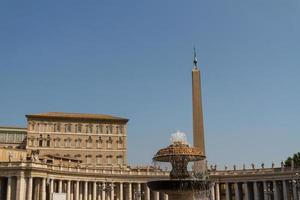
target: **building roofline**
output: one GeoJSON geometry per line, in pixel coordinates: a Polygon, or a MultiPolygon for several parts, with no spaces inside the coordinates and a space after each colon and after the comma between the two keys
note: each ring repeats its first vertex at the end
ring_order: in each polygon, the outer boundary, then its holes
{"type": "Polygon", "coordinates": [[[65,119],[72,119],[97,120],[102,120],[117,121],[128,122],[129,120],[129,119],[118,117],[110,115],[102,114],[97,114],[79,113],[74,113],[56,112],[44,112],[46,113],[31,114],[27,114],[26,117],[29,118],[45,118],[50,119],[48,118],[65,119]]]}
{"type": "Polygon", "coordinates": [[[11,126],[0,126],[0,130],[14,130],[21,131],[25,131],[28,129],[25,127],[11,126]]]}

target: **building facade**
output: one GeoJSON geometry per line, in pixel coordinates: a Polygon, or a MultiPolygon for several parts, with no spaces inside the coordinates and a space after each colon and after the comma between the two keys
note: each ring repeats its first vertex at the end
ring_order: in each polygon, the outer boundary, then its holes
{"type": "Polygon", "coordinates": [[[8,148],[19,149],[24,149],[26,146],[27,128],[13,127],[0,127],[0,148],[5,148],[10,149],[8,148]]]}
{"type": "Polygon", "coordinates": [[[128,119],[105,115],[69,113],[55,113],[44,113],[27,115],[28,126],[27,129],[27,143],[26,148],[29,152],[39,150],[39,155],[44,156],[68,159],[69,158],[80,160],[81,163],[87,165],[87,166],[94,165],[101,167],[126,167],[127,165],[126,140],[128,119]]]}
{"type": "Polygon", "coordinates": [[[43,113],[26,115],[27,119],[27,128],[15,129],[17,128],[2,127],[3,136],[1,142],[3,146],[0,150],[0,199],[9,200],[53,200],[53,194],[66,194],[67,200],[128,200],[145,199],[150,200],[167,199],[167,196],[156,192],[150,191],[146,184],[150,180],[167,178],[169,172],[161,170],[152,166],[136,167],[127,166],[127,125],[128,119],[106,115],[92,114],[62,113],[52,112],[50,113],[43,113]]]}

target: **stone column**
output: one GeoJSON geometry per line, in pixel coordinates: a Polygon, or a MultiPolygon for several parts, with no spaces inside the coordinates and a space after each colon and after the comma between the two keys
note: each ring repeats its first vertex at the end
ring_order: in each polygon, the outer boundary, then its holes
{"type": "Polygon", "coordinates": [[[123,200],[123,183],[120,183],[119,186],[119,200],[123,200]]]}
{"type": "Polygon", "coordinates": [[[137,199],[137,200],[141,200],[142,191],[141,190],[141,185],[139,182],[137,185],[137,193],[136,194],[138,198],[137,199]]]}
{"type": "Polygon", "coordinates": [[[216,183],[216,200],[220,200],[220,188],[219,183],[216,183]]]}
{"type": "Polygon", "coordinates": [[[128,183],[128,200],[132,200],[132,183],[128,183]]]}
{"type": "MultiPolygon", "coordinates": [[[[50,183],[49,194],[49,199],[52,200],[53,193],[54,187],[54,180],[52,179],[50,179],[50,183]]],[[[30,200],[31,200],[31,199],[30,198],[30,200]]]]}
{"type": "Polygon", "coordinates": [[[101,197],[101,193],[98,187],[100,187],[100,184],[99,183],[95,183],[97,184],[97,200],[102,200],[101,197]]]}
{"type": "Polygon", "coordinates": [[[62,180],[59,180],[59,187],[58,192],[61,193],[62,193],[62,180]]]}
{"type": "Polygon", "coordinates": [[[106,184],[104,181],[102,184],[102,199],[100,200],[106,200],[106,193],[104,189],[105,189],[106,185],[106,184]]]}
{"type": "Polygon", "coordinates": [[[70,199],[71,195],[71,182],[69,179],[67,182],[67,200],[70,200],[71,198],[70,199]]]}
{"type": "Polygon", "coordinates": [[[159,200],[160,199],[159,196],[159,192],[154,192],[154,200],[159,200]]]}
{"type": "Polygon", "coordinates": [[[253,186],[254,196],[254,200],[259,200],[259,194],[257,182],[253,182],[253,186]]]}
{"type": "MultiPolygon", "coordinates": [[[[298,200],[297,191],[296,184],[292,182],[292,185],[293,189],[292,187],[293,193],[293,200],[298,200]]],[[[293,181],[293,180],[292,179],[292,181],[293,181]]]]}
{"type": "Polygon", "coordinates": [[[28,177],[28,181],[27,194],[27,200],[32,200],[32,193],[33,179],[32,177],[28,177]]]}
{"type": "Polygon", "coordinates": [[[92,189],[93,191],[92,183],[88,183],[88,200],[92,200],[92,192],[93,194],[92,189]]]}
{"type": "Polygon", "coordinates": [[[150,200],[150,190],[148,186],[147,185],[146,183],[145,186],[145,200],[150,200]]]}
{"type": "Polygon", "coordinates": [[[268,188],[267,183],[265,180],[263,183],[264,199],[264,200],[268,200],[268,196],[267,192],[268,188]]]}
{"type": "Polygon", "coordinates": [[[46,200],[46,178],[42,178],[42,188],[41,192],[42,196],[42,200],[46,200]]]}
{"type": "Polygon", "coordinates": [[[279,193],[276,181],[273,181],[273,186],[274,196],[274,200],[280,200],[279,197],[280,199],[279,194],[279,193]]]}
{"type": "Polygon", "coordinates": [[[168,200],[168,194],[165,194],[164,192],[164,200],[168,200]]]}
{"type": "Polygon", "coordinates": [[[93,200],[97,200],[97,183],[95,182],[93,182],[93,200]]]}
{"type": "Polygon", "coordinates": [[[80,182],[78,181],[76,181],[76,200],[79,200],[80,186],[80,182]]]}
{"type": "Polygon", "coordinates": [[[240,200],[241,198],[240,190],[239,187],[239,183],[236,182],[234,185],[235,193],[235,200],[240,200]]]}
{"type": "Polygon", "coordinates": [[[111,189],[110,200],[114,200],[114,184],[112,181],[111,185],[111,189]]]}
{"type": "Polygon", "coordinates": [[[16,200],[25,200],[26,195],[25,188],[26,186],[24,174],[22,171],[21,173],[17,178],[17,185],[16,192],[17,190],[16,195],[16,200]]]}
{"type": "Polygon", "coordinates": [[[12,181],[12,177],[8,177],[7,184],[7,196],[6,200],[11,200],[11,189],[12,181]]]}
{"type": "Polygon", "coordinates": [[[246,181],[244,184],[243,182],[243,187],[245,195],[245,200],[250,200],[249,197],[248,183],[246,181]]]}
{"type": "Polygon", "coordinates": [[[231,198],[230,191],[230,187],[229,183],[225,183],[225,190],[226,200],[230,200],[231,198]]]}
{"type": "Polygon", "coordinates": [[[211,200],[215,200],[215,185],[213,184],[211,188],[210,194],[211,198],[211,200]]]}
{"type": "Polygon", "coordinates": [[[84,200],[88,200],[88,183],[86,180],[84,183],[84,200]]]}
{"type": "Polygon", "coordinates": [[[284,200],[288,200],[288,192],[287,187],[286,180],[284,180],[282,181],[283,189],[283,196],[284,200]]]}

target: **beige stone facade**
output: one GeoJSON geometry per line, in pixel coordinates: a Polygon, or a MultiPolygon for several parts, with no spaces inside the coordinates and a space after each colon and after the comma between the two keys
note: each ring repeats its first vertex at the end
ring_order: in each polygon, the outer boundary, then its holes
{"type": "Polygon", "coordinates": [[[125,167],[127,164],[126,141],[127,137],[127,125],[128,119],[104,115],[88,114],[66,113],[43,113],[37,114],[27,115],[28,126],[27,130],[27,143],[26,148],[28,151],[39,150],[40,156],[45,156],[52,155],[63,158],[69,158],[81,160],[82,164],[89,166],[91,165],[101,167],[117,167],[121,166],[125,167]]]}
{"type": "MultiPolygon", "coordinates": [[[[26,130],[22,140],[18,141],[15,146],[18,147],[25,142],[23,149],[11,148],[4,148],[0,149],[0,200],[53,200],[53,194],[58,193],[62,193],[66,194],[68,200],[152,200],[167,199],[166,195],[154,191],[150,191],[146,184],[148,180],[159,179],[164,179],[168,177],[169,172],[161,170],[152,166],[138,167],[127,166],[127,125],[128,119],[106,115],[69,113],[53,113],[27,114],[27,129],[22,129],[23,133],[26,130]]],[[[10,129],[12,131],[6,131],[7,135],[16,133],[10,129]]],[[[6,139],[0,142],[7,142],[6,139]]],[[[5,126],[3,129],[8,130],[5,126]]]]}
{"type": "Polygon", "coordinates": [[[17,149],[24,149],[26,146],[26,142],[27,130],[26,128],[16,127],[0,127],[0,148],[17,149]]]}

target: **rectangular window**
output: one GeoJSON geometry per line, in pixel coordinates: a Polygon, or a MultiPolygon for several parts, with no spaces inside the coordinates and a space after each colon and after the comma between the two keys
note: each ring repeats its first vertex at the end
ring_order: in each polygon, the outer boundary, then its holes
{"type": "Polygon", "coordinates": [[[112,157],[107,157],[107,164],[111,165],[112,163],[112,157]]]}
{"type": "Polygon", "coordinates": [[[81,142],[82,141],[78,140],[76,142],[76,147],[79,148],[80,148],[81,144],[81,142]]]}
{"type": "Polygon", "coordinates": [[[92,142],[88,141],[87,142],[87,148],[92,148],[92,142]]]}
{"type": "Polygon", "coordinates": [[[120,165],[121,165],[123,160],[122,161],[122,157],[118,157],[117,159],[117,163],[120,165]]]}
{"type": "Polygon", "coordinates": [[[77,133],[81,133],[82,129],[82,127],[79,123],[77,126],[77,130],[76,131],[77,133]]]}
{"type": "Polygon", "coordinates": [[[91,157],[89,157],[91,156],[87,157],[87,163],[91,163],[91,157]]]}
{"type": "Polygon", "coordinates": [[[101,157],[97,157],[96,160],[97,165],[100,165],[101,163],[101,157]]]}
{"type": "Polygon", "coordinates": [[[122,148],[123,144],[122,145],[122,141],[119,141],[118,143],[118,147],[119,149],[122,148]]]}

